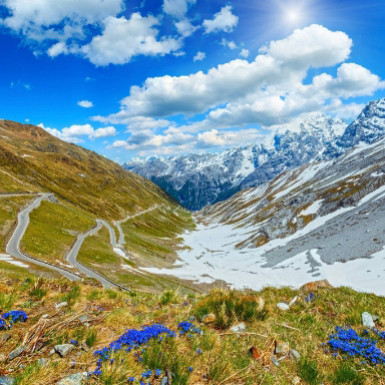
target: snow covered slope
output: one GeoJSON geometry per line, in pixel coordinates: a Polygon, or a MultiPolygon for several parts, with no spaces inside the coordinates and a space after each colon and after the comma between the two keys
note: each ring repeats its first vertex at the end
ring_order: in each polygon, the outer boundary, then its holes
{"type": "Polygon", "coordinates": [[[228,200],[206,208],[196,215],[199,224],[197,231],[185,234],[186,248],[179,253],[181,261],[173,268],[166,270],[150,270],[155,273],[175,275],[201,282],[225,281],[235,287],[258,289],[269,285],[280,286],[289,285],[298,287],[307,282],[327,278],[333,286],[350,286],[358,290],[385,295],[385,177],[385,138],[371,145],[362,143],[337,159],[310,163],[299,168],[282,173],[273,180],[258,187],[245,190],[228,200]]]}
{"type": "Polygon", "coordinates": [[[137,159],[125,165],[126,168],[147,178],[159,185],[186,207],[193,210],[197,210],[230,197],[236,193],[248,187],[255,187],[271,180],[283,171],[296,168],[313,160],[329,160],[342,155],[345,151],[362,142],[367,143],[372,143],[385,136],[385,98],[370,103],[349,127],[339,119],[333,119],[319,114],[311,115],[294,129],[288,130],[282,129],[265,143],[242,148],[234,148],[218,154],[193,154],[168,158],[158,157],[143,159],[137,159]]]}

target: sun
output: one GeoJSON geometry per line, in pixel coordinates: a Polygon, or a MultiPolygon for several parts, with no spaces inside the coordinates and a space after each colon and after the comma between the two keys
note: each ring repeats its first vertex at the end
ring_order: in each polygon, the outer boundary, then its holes
{"type": "Polygon", "coordinates": [[[300,11],[296,9],[293,9],[286,12],[286,18],[288,22],[292,24],[295,23],[299,22],[301,19],[301,13],[300,11]]]}

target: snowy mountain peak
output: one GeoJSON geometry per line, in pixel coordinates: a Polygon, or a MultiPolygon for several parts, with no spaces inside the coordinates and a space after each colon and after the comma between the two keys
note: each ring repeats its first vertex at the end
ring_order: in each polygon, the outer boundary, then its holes
{"type": "Polygon", "coordinates": [[[341,137],[339,144],[342,147],[347,148],[352,147],[361,142],[368,143],[373,143],[381,138],[385,135],[385,98],[379,100],[370,102],[363,110],[356,120],[349,126],[341,137]]]}
{"type": "Polygon", "coordinates": [[[342,155],[345,151],[361,142],[372,143],[385,136],[385,98],[368,104],[355,121],[347,127],[346,123],[339,119],[332,118],[319,113],[307,115],[288,125],[280,127],[264,143],[243,147],[236,147],[217,154],[210,153],[175,156],[171,158],[153,157],[144,163],[143,160],[133,161],[125,165],[126,168],[151,180],[164,189],[186,207],[193,210],[198,210],[207,205],[229,198],[237,192],[249,187],[255,187],[271,180],[284,171],[295,168],[315,160],[328,160],[342,155]]]}

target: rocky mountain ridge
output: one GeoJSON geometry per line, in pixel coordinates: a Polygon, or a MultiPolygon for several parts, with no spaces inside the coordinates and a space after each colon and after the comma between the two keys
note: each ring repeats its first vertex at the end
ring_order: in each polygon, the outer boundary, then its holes
{"type": "Polygon", "coordinates": [[[144,159],[136,159],[124,165],[125,168],[147,178],[160,186],[184,206],[192,210],[198,210],[208,205],[227,199],[237,192],[249,187],[255,187],[271,180],[282,172],[306,164],[313,160],[329,160],[340,156],[349,149],[361,142],[372,143],[381,138],[385,135],[385,99],[370,102],[353,123],[348,126],[343,121],[318,114],[311,115],[298,125],[294,130],[281,129],[264,143],[250,146],[230,149],[218,154],[191,154],[167,158],[163,157],[152,157],[144,159]]]}

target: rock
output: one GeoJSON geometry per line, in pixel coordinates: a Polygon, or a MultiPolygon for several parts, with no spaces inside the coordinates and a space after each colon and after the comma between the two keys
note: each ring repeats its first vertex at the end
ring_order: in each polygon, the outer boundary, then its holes
{"type": "Polygon", "coordinates": [[[235,333],[241,332],[246,330],[246,325],[245,323],[241,323],[239,324],[238,324],[230,328],[231,333],[232,332],[236,332],[235,333]]]}
{"type": "Polygon", "coordinates": [[[7,342],[12,336],[11,334],[7,333],[6,333],[2,335],[1,340],[3,342],[7,342]]]}
{"type": "Polygon", "coordinates": [[[14,385],[16,383],[15,379],[11,378],[12,377],[1,376],[0,379],[0,385],[14,385]]]}
{"type": "Polygon", "coordinates": [[[364,326],[370,328],[374,328],[375,326],[372,315],[370,313],[366,312],[362,313],[362,321],[364,326]]]}
{"type": "Polygon", "coordinates": [[[278,367],[279,366],[279,362],[276,356],[271,356],[271,361],[274,365],[278,367]]]}
{"type": "Polygon", "coordinates": [[[167,377],[163,377],[161,381],[161,384],[159,385],[168,385],[168,378],[167,377]]]}
{"type": "Polygon", "coordinates": [[[292,385],[297,385],[301,384],[301,379],[298,377],[294,377],[292,381],[292,385]]]}
{"type": "Polygon", "coordinates": [[[44,358],[40,358],[42,359],[37,360],[37,362],[36,362],[38,366],[43,367],[47,366],[48,364],[48,360],[44,358]]]}
{"type": "Polygon", "coordinates": [[[214,322],[216,320],[216,316],[213,314],[211,313],[202,317],[202,323],[206,324],[214,322]]]}
{"type": "Polygon", "coordinates": [[[76,373],[78,374],[71,375],[67,377],[66,377],[60,381],[59,381],[57,385],[82,385],[86,383],[87,375],[87,373],[76,373]]]}
{"type": "Polygon", "coordinates": [[[92,320],[89,316],[85,315],[84,315],[80,317],[79,316],[79,320],[83,325],[88,326],[89,326],[90,322],[92,322],[92,320]]]}
{"type": "Polygon", "coordinates": [[[290,351],[290,347],[289,344],[283,341],[281,341],[277,340],[276,342],[275,340],[275,348],[274,353],[275,353],[277,357],[281,357],[286,356],[288,355],[290,351]]]}
{"type": "Polygon", "coordinates": [[[280,310],[285,311],[289,310],[290,309],[289,305],[288,305],[285,303],[278,303],[277,306],[280,310]]]}
{"type": "MultiPolygon", "coordinates": [[[[44,314],[41,318],[42,319],[46,319],[50,316],[48,314],[44,314]]],[[[55,307],[56,307],[56,306],[55,305],[55,307]]]]}
{"type": "Polygon", "coordinates": [[[255,347],[251,347],[249,351],[252,356],[255,360],[257,360],[261,359],[263,355],[261,351],[257,348],[255,347]]]}
{"type": "Polygon", "coordinates": [[[260,311],[264,309],[265,305],[265,300],[261,297],[259,297],[258,300],[258,310],[260,311]]]}
{"type": "Polygon", "coordinates": [[[83,342],[80,346],[80,347],[83,351],[87,352],[91,349],[84,343],[83,342]]]}
{"type": "Polygon", "coordinates": [[[298,299],[298,296],[296,296],[290,301],[289,306],[290,307],[295,304],[298,299]]]}
{"type": "Polygon", "coordinates": [[[25,350],[25,346],[23,345],[21,345],[21,346],[14,350],[9,354],[9,360],[12,360],[20,356],[25,350]]]}
{"type": "Polygon", "coordinates": [[[66,301],[65,301],[63,302],[62,302],[58,304],[55,305],[55,308],[58,309],[65,307],[68,305],[66,301]]]}
{"type": "Polygon", "coordinates": [[[299,289],[303,290],[313,290],[321,288],[332,288],[333,286],[326,280],[322,280],[318,281],[310,282],[304,285],[299,289]]]}
{"type": "Polygon", "coordinates": [[[75,347],[74,345],[70,344],[63,344],[61,345],[56,345],[54,349],[55,349],[55,352],[59,354],[61,357],[65,357],[70,353],[72,352],[75,347]]]}
{"type": "Polygon", "coordinates": [[[372,318],[374,322],[381,320],[380,319],[380,317],[376,315],[372,315],[372,318]]]}
{"type": "Polygon", "coordinates": [[[298,362],[300,360],[301,356],[299,352],[293,349],[290,349],[289,353],[289,357],[294,361],[298,362]]]}

